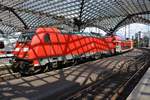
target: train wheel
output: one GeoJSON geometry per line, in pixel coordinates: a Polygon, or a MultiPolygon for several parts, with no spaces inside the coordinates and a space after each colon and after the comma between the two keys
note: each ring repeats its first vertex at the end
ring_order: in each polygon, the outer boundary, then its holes
{"type": "Polygon", "coordinates": [[[52,68],[54,68],[54,69],[58,67],[58,62],[54,62],[53,64],[52,62],[52,68]]]}
{"type": "Polygon", "coordinates": [[[14,73],[19,72],[19,63],[13,63],[11,67],[12,67],[12,70],[14,73]]]}
{"type": "Polygon", "coordinates": [[[47,72],[51,70],[52,69],[51,64],[46,64],[44,67],[43,65],[41,71],[43,72],[47,72]]]}
{"type": "Polygon", "coordinates": [[[77,60],[79,59],[74,59],[73,62],[72,66],[73,65],[77,65],[79,61],[77,60]]]}
{"type": "Polygon", "coordinates": [[[44,67],[44,68],[42,72],[46,72],[49,71],[49,66],[47,65],[45,66],[44,67]]]}
{"type": "Polygon", "coordinates": [[[101,58],[101,53],[97,54],[99,55],[94,55],[94,59],[96,59],[96,60],[101,58]]]}
{"type": "Polygon", "coordinates": [[[30,75],[34,74],[34,70],[31,69],[31,65],[30,67],[26,64],[24,62],[20,62],[19,67],[19,72],[23,75],[30,75]]]}

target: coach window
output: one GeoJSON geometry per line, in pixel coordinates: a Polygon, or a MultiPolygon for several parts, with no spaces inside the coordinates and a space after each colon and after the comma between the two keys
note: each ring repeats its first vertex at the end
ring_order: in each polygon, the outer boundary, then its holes
{"type": "Polygon", "coordinates": [[[44,36],[44,42],[46,43],[50,43],[50,37],[48,33],[44,36]]]}

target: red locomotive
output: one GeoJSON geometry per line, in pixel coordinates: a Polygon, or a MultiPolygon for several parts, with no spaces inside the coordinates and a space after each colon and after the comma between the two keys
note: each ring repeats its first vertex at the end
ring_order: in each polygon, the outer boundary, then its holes
{"type": "Polygon", "coordinates": [[[116,52],[121,52],[125,50],[129,50],[133,48],[133,42],[130,40],[125,41],[121,41],[121,38],[115,35],[111,36],[101,37],[97,35],[91,33],[75,32],[65,32],[53,27],[41,27],[39,28],[38,28],[34,31],[29,31],[22,34],[19,38],[16,44],[16,47],[13,53],[15,58],[13,61],[13,69],[15,72],[18,71],[23,74],[30,74],[38,72],[46,68],[57,67],[55,66],[59,63],[64,63],[68,61],[73,61],[77,59],[81,59],[91,57],[98,57],[102,55],[100,54],[113,54],[116,52]]]}

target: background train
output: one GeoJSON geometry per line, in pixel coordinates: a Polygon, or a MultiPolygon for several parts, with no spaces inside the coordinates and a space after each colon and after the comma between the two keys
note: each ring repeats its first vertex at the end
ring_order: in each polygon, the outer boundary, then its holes
{"type": "Polygon", "coordinates": [[[22,32],[17,32],[6,34],[8,33],[4,33],[0,31],[0,58],[6,58],[10,57],[10,59],[13,55],[12,52],[14,49],[19,36],[21,33],[22,32]]]}
{"type": "Polygon", "coordinates": [[[132,40],[122,41],[121,42],[121,38],[115,35],[108,36],[102,37],[96,34],[96,35],[92,33],[76,32],[66,32],[53,27],[40,27],[33,31],[27,31],[21,34],[17,42],[16,41],[16,46],[13,52],[14,57],[12,61],[11,60],[13,71],[15,72],[19,72],[24,75],[29,74],[33,74],[38,72],[42,72],[48,70],[52,68],[56,68],[58,64],[62,64],[71,61],[75,62],[75,61],[92,57],[97,58],[101,56],[103,54],[108,54],[112,55],[119,52],[119,53],[133,49],[133,44],[132,40]]]}
{"type": "Polygon", "coordinates": [[[3,67],[4,65],[7,66],[11,65],[9,61],[11,60],[13,56],[12,51],[14,50],[16,42],[17,41],[19,36],[21,33],[22,32],[17,32],[6,34],[8,33],[3,33],[0,29],[0,63],[3,67]]]}

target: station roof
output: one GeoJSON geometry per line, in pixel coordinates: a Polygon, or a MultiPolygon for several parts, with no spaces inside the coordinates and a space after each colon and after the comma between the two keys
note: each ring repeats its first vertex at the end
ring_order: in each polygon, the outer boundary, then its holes
{"type": "Polygon", "coordinates": [[[137,22],[141,23],[148,24],[150,23],[150,16],[149,18],[150,10],[150,0],[0,0],[0,29],[3,31],[8,33],[16,31],[21,31],[26,29],[33,28],[41,26],[53,26],[62,25],[67,28],[77,29],[81,29],[87,27],[97,27],[107,32],[111,31],[115,31],[119,28],[123,26],[128,24],[137,22]]]}

